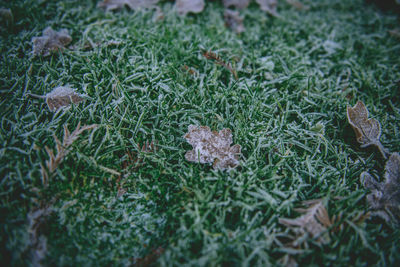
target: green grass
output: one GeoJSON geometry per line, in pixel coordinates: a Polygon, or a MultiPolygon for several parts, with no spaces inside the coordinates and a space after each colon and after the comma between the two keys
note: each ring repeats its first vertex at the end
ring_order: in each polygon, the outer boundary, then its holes
{"type": "MultiPolygon", "coordinates": [[[[221,3],[209,3],[203,13],[182,18],[176,15],[170,2],[161,5],[165,15],[164,21],[153,21],[153,12],[124,11],[108,14],[96,8],[96,1],[27,1],[1,2],[2,7],[12,8],[15,25],[1,28],[1,62],[0,203],[1,262],[16,266],[29,264],[31,260],[27,215],[35,208],[54,199],[53,211],[40,228],[40,234],[47,238],[47,255],[42,264],[58,266],[128,265],[160,246],[166,250],[157,261],[158,265],[188,265],[197,266],[240,265],[257,266],[275,265],[286,252],[283,240],[289,232],[277,219],[300,216],[293,209],[306,199],[325,198],[330,216],[341,214],[344,222],[367,210],[366,191],[360,183],[358,175],[365,170],[383,178],[384,161],[375,149],[360,149],[346,118],[346,106],[363,100],[373,117],[382,122],[382,144],[392,151],[400,151],[400,94],[398,81],[400,77],[400,42],[386,32],[399,26],[399,18],[390,13],[384,13],[360,1],[302,1],[310,6],[309,11],[298,11],[282,1],[279,6],[280,19],[269,17],[254,5],[244,11],[246,32],[238,36],[224,27],[221,3]],[[189,124],[210,126],[213,130],[232,128],[235,144],[241,144],[243,153],[239,168],[223,172],[213,170],[211,166],[187,162],[183,155],[192,148],[183,137],[189,124]],[[55,148],[54,135],[62,139],[65,123],[72,131],[79,123],[100,125],[97,129],[81,135],[46,187],[42,184],[40,167],[48,158],[45,147],[55,148]],[[77,48],[46,58],[33,58],[31,38],[39,35],[48,25],[57,30],[67,27],[77,48]],[[56,113],[49,112],[43,100],[30,98],[27,93],[46,94],[56,86],[67,84],[89,97],[85,102],[56,113]],[[138,152],[137,144],[147,140],[158,140],[158,152],[142,154],[144,166],[130,170],[121,168],[127,158],[126,151],[138,152]],[[202,49],[211,50],[232,63],[240,76],[236,82],[229,72],[201,56],[202,49]],[[107,172],[105,167],[123,173],[123,183],[127,193],[117,198],[117,175],[107,172]],[[104,43],[95,49],[83,49],[87,41],[104,43]],[[193,76],[182,70],[183,64],[194,68],[199,75],[193,76]],[[105,41],[121,41],[118,47],[105,46],[105,41]],[[317,132],[314,127],[323,124],[323,130],[317,132]]],[[[362,266],[366,265],[393,266],[400,264],[400,231],[373,217],[360,225],[348,226],[331,235],[329,244],[320,245],[309,239],[309,248],[294,257],[300,265],[362,266]]]]}

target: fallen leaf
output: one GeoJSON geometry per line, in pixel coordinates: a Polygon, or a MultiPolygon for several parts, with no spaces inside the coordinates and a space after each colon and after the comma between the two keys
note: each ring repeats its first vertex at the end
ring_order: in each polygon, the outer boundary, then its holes
{"type": "Polygon", "coordinates": [[[398,28],[392,30],[388,30],[389,34],[394,37],[400,39],[400,29],[398,28]]]}
{"type": "Polygon", "coordinates": [[[315,238],[316,241],[321,244],[327,244],[329,241],[329,237],[327,234],[327,228],[331,226],[333,223],[329,216],[322,199],[316,199],[314,200],[304,201],[305,208],[299,208],[294,210],[304,215],[294,219],[279,219],[279,223],[280,223],[292,229],[296,236],[296,239],[301,240],[304,235],[308,235],[312,238],[315,238]]]}
{"type": "Polygon", "coordinates": [[[260,8],[261,10],[266,12],[273,16],[278,16],[277,9],[277,0],[256,0],[256,1],[260,6],[260,8]]]}
{"type": "Polygon", "coordinates": [[[213,163],[214,169],[220,169],[222,170],[235,167],[239,164],[239,158],[241,151],[241,146],[237,144],[233,146],[229,146],[233,143],[231,130],[227,128],[223,129],[219,132],[211,131],[209,127],[205,126],[201,126],[189,125],[188,132],[184,137],[187,141],[187,142],[193,146],[193,150],[186,152],[185,156],[186,160],[193,162],[206,163],[213,163]]]}
{"type": "Polygon", "coordinates": [[[379,140],[381,133],[381,127],[379,121],[372,119],[368,119],[368,111],[365,105],[362,101],[358,101],[354,107],[347,106],[347,117],[350,124],[355,132],[357,141],[360,143],[362,148],[372,145],[376,146],[382,154],[384,158],[387,158],[386,154],[389,152],[382,145],[379,140]]]}
{"type": "Polygon", "coordinates": [[[295,8],[299,10],[308,10],[309,8],[309,7],[300,2],[301,1],[295,0],[286,0],[286,2],[295,8]]]}
{"type": "Polygon", "coordinates": [[[63,107],[66,107],[72,105],[70,104],[75,104],[79,103],[84,100],[81,95],[77,94],[74,89],[67,87],[63,86],[59,86],[59,87],[54,88],[50,93],[46,94],[45,98],[49,109],[54,112],[63,107]]]}
{"type": "Polygon", "coordinates": [[[155,6],[158,2],[160,0],[105,0],[101,2],[99,2],[97,6],[106,10],[106,11],[117,10],[123,9],[127,5],[130,9],[135,10],[147,8],[155,8],[155,6]]]}
{"type": "Polygon", "coordinates": [[[186,15],[186,14],[191,12],[194,13],[198,13],[203,11],[205,4],[204,0],[176,0],[176,5],[175,3],[178,13],[181,15],[186,15]]]}
{"type": "Polygon", "coordinates": [[[56,170],[63,160],[68,153],[69,152],[68,148],[78,139],[80,134],[84,131],[97,128],[97,124],[87,125],[80,128],[80,121],[76,128],[71,134],[66,125],[64,125],[64,132],[63,143],[60,142],[58,138],[55,135],[54,138],[56,145],[56,156],[53,151],[53,150],[45,146],[45,149],[50,159],[46,161],[47,171],[42,164],[41,167],[42,181],[45,186],[49,185],[48,184],[49,176],[56,170]]]}
{"type": "Polygon", "coordinates": [[[385,168],[385,181],[380,183],[375,180],[368,172],[363,172],[360,177],[361,181],[365,188],[371,190],[371,193],[367,195],[367,201],[372,211],[371,216],[379,216],[388,222],[392,222],[395,224],[400,225],[400,155],[397,153],[392,153],[387,162],[385,168]]]}
{"type": "Polygon", "coordinates": [[[40,37],[36,37],[32,38],[33,46],[33,55],[38,55],[49,56],[52,52],[56,52],[64,49],[66,45],[68,45],[72,40],[71,36],[68,33],[68,29],[62,29],[58,32],[54,31],[51,27],[47,27],[43,32],[43,35],[40,37]]]}
{"type": "Polygon", "coordinates": [[[243,9],[247,7],[249,5],[250,1],[251,0],[223,0],[223,3],[226,8],[233,6],[239,9],[243,9]]]}
{"type": "Polygon", "coordinates": [[[236,71],[232,68],[231,64],[226,62],[223,60],[216,54],[210,51],[205,51],[204,50],[203,55],[206,59],[213,60],[215,61],[215,63],[224,67],[227,69],[233,74],[235,79],[238,80],[238,77],[236,71]]]}
{"type": "Polygon", "coordinates": [[[224,18],[225,24],[226,26],[234,31],[239,34],[240,33],[244,32],[245,30],[243,22],[243,18],[241,17],[240,16],[238,11],[230,10],[231,9],[226,9],[224,12],[224,18]]]}

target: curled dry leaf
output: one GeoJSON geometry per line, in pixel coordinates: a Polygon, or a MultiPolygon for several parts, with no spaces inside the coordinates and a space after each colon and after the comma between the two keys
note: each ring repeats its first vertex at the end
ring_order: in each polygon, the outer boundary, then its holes
{"type": "Polygon", "coordinates": [[[188,128],[188,132],[184,137],[187,141],[187,142],[193,146],[193,150],[186,152],[185,156],[186,160],[193,162],[206,163],[213,163],[214,169],[220,169],[222,170],[235,167],[239,164],[239,158],[241,151],[241,146],[237,144],[233,146],[229,146],[233,143],[231,130],[227,128],[223,129],[219,132],[215,131],[211,131],[209,127],[205,126],[200,126],[190,125],[188,128]]]}
{"type": "Polygon", "coordinates": [[[229,7],[233,6],[239,9],[243,9],[247,7],[249,5],[250,1],[251,0],[223,0],[223,2],[224,6],[228,8],[229,7]]]}
{"type": "Polygon", "coordinates": [[[106,11],[117,10],[123,9],[127,5],[130,9],[135,10],[146,8],[154,8],[156,4],[157,4],[159,0],[103,0],[105,1],[99,2],[97,6],[106,10],[106,11]]]}
{"type": "Polygon", "coordinates": [[[64,49],[66,45],[68,45],[72,40],[71,36],[68,33],[68,29],[62,29],[58,32],[54,31],[51,27],[47,27],[43,32],[43,35],[40,37],[36,37],[32,38],[33,46],[33,52],[34,56],[39,55],[47,56],[51,54],[51,52],[56,52],[64,49]]]}
{"type": "Polygon", "coordinates": [[[273,16],[278,16],[277,9],[277,0],[256,0],[256,1],[259,5],[261,10],[266,12],[273,16]]]}
{"type": "Polygon", "coordinates": [[[381,128],[379,121],[372,119],[368,119],[368,111],[365,105],[362,101],[358,101],[354,107],[347,106],[347,117],[350,124],[355,132],[357,141],[361,144],[361,147],[366,147],[372,145],[376,146],[382,154],[384,158],[387,158],[386,154],[388,153],[387,151],[380,142],[381,128]]]}
{"type": "Polygon", "coordinates": [[[380,216],[388,222],[391,222],[400,226],[400,155],[397,153],[393,153],[388,160],[385,167],[385,181],[380,183],[375,180],[369,173],[363,172],[360,177],[361,181],[365,188],[371,190],[371,193],[367,195],[367,201],[372,211],[371,215],[376,216],[380,216]]]}
{"type": "Polygon", "coordinates": [[[298,212],[304,214],[296,219],[279,219],[279,223],[280,223],[292,229],[297,239],[301,240],[301,237],[306,234],[315,239],[318,243],[323,244],[327,244],[329,241],[329,237],[327,234],[327,228],[333,224],[323,203],[323,199],[312,200],[303,202],[305,208],[294,209],[298,212]]]}
{"type": "Polygon", "coordinates": [[[226,26],[234,31],[239,34],[240,33],[244,32],[245,30],[242,16],[241,18],[238,11],[237,11],[226,9],[224,12],[224,18],[225,24],[226,26]]]}
{"type": "Polygon", "coordinates": [[[186,14],[191,12],[194,13],[199,13],[203,11],[205,4],[204,0],[176,0],[176,5],[175,3],[178,13],[181,15],[186,15],[186,14]]]}
{"type": "Polygon", "coordinates": [[[80,128],[80,121],[76,128],[71,134],[66,125],[64,125],[64,136],[62,144],[59,139],[55,135],[54,138],[56,145],[56,156],[52,150],[46,146],[45,148],[49,158],[46,162],[47,172],[43,166],[41,166],[42,180],[43,184],[47,186],[48,184],[49,176],[56,170],[63,160],[64,158],[69,152],[68,148],[78,139],[80,134],[84,131],[92,129],[97,128],[97,124],[87,125],[80,128]]]}

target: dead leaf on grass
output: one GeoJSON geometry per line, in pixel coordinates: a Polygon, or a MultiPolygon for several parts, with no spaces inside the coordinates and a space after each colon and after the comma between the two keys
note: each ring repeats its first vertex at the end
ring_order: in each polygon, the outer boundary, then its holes
{"type": "Polygon", "coordinates": [[[193,146],[193,150],[186,152],[185,156],[186,160],[193,162],[206,163],[213,163],[214,169],[219,169],[223,170],[229,168],[235,168],[239,163],[239,158],[241,151],[241,146],[237,144],[233,146],[229,146],[233,143],[231,130],[227,128],[223,129],[219,132],[215,131],[211,131],[209,127],[205,126],[201,126],[189,125],[188,132],[184,137],[187,141],[187,142],[193,146]]]}
{"type": "Polygon", "coordinates": [[[294,219],[279,219],[279,223],[280,223],[290,228],[295,233],[296,239],[301,240],[304,235],[308,235],[312,238],[315,238],[316,241],[321,244],[327,244],[329,241],[329,237],[327,233],[327,228],[333,224],[325,207],[322,199],[316,199],[314,200],[304,201],[303,204],[306,208],[299,208],[294,210],[304,215],[294,219]]]}
{"type": "Polygon", "coordinates": [[[148,8],[155,8],[159,0],[105,0],[101,2],[99,2],[97,6],[106,10],[106,11],[117,10],[123,9],[126,6],[133,10],[143,9],[148,8]]]}
{"type": "Polygon", "coordinates": [[[159,248],[154,249],[148,254],[142,258],[138,258],[133,260],[134,262],[134,266],[138,267],[142,267],[153,266],[161,256],[164,252],[166,250],[162,247],[157,247],[159,248]]]}
{"type": "Polygon", "coordinates": [[[204,0],[176,0],[176,3],[175,3],[177,10],[180,15],[185,15],[188,13],[199,13],[203,11],[205,4],[204,0]]]}
{"type": "Polygon", "coordinates": [[[394,37],[400,39],[400,29],[398,28],[392,30],[388,30],[389,34],[394,37]]]}
{"type": "Polygon", "coordinates": [[[300,2],[301,1],[295,0],[286,0],[286,2],[295,8],[299,10],[308,10],[309,8],[309,7],[300,2]]]}
{"type": "Polygon", "coordinates": [[[238,11],[230,10],[231,9],[226,9],[224,12],[224,19],[226,27],[227,27],[239,34],[245,31],[245,28],[243,23],[243,19],[240,15],[238,11]]]}
{"type": "Polygon", "coordinates": [[[66,125],[64,125],[64,133],[63,142],[61,143],[59,139],[55,135],[54,138],[56,145],[56,154],[54,154],[53,150],[46,146],[45,145],[45,149],[50,159],[46,161],[47,171],[42,164],[41,167],[42,181],[45,186],[48,186],[49,177],[58,167],[69,152],[68,148],[78,139],[81,133],[87,130],[98,128],[96,124],[88,125],[80,127],[80,121],[76,128],[71,134],[66,125]]]}
{"type": "Polygon", "coordinates": [[[395,224],[400,225],[400,155],[397,153],[393,153],[388,160],[385,167],[385,181],[380,183],[375,180],[369,173],[363,172],[360,177],[361,181],[365,188],[371,190],[371,193],[367,195],[367,201],[372,211],[371,215],[375,216],[379,216],[388,222],[392,222],[395,224]]]}
{"type": "Polygon", "coordinates": [[[223,60],[216,54],[210,51],[203,51],[203,55],[206,59],[213,60],[214,60],[215,63],[224,67],[230,71],[234,76],[235,80],[238,80],[238,76],[236,71],[232,68],[231,64],[226,62],[223,60]]]}
{"type": "Polygon", "coordinates": [[[239,9],[243,9],[247,7],[249,5],[250,1],[251,0],[223,0],[223,3],[226,8],[233,6],[239,9]]]}
{"type": "Polygon", "coordinates": [[[277,0],[256,0],[256,1],[259,5],[261,10],[266,12],[273,16],[277,17],[278,16],[277,9],[277,0]]]}
{"type": "Polygon", "coordinates": [[[365,105],[362,101],[358,101],[354,107],[347,106],[347,117],[350,124],[355,132],[357,141],[360,143],[362,148],[372,145],[376,146],[386,160],[387,156],[386,155],[388,152],[383,146],[380,142],[381,130],[381,126],[378,120],[372,119],[368,119],[368,111],[365,105]]]}
{"type": "Polygon", "coordinates": [[[33,55],[37,56],[38,55],[49,56],[52,52],[56,52],[65,49],[65,46],[69,44],[72,40],[72,37],[68,33],[68,29],[62,29],[58,32],[53,30],[51,27],[47,27],[43,32],[43,36],[32,38],[33,46],[33,55]]]}

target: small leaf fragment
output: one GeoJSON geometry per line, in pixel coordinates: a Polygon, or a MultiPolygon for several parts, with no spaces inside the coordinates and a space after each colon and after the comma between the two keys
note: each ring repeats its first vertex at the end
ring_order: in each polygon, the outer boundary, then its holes
{"type": "Polygon", "coordinates": [[[76,93],[74,89],[67,87],[63,86],[59,86],[54,89],[50,93],[46,94],[46,102],[48,106],[49,109],[54,112],[63,107],[66,107],[73,103],[73,104],[77,104],[85,99],[80,95],[76,93]]]}
{"type": "Polygon", "coordinates": [[[185,15],[188,13],[199,13],[203,11],[205,4],[204,0],[176,0],[176,3],[175,3],[177,10],[180,15],[185,15]]]}
{"type": "Polygon", "coordinates": [[[323,199],[316,199],[303,202],[304,208],[299,208],[295,210],[303,215],[295,219],[286,219],[280,218],[278,222],[292,229],[295,234],[297,239],[301,238],[304,234],[308,234],[311,238],[315,238],[318,243],[323,244],[327,244],[329,241],[329,237],[326,233],[328,228],[333,224],[323,203],[323,199]]]}
{"type": "Polygon", "coordinates": [[[226,9],[224,12],[224,18],[225,24],[226,26],[234,31],[239,34],[245,31],[245,28],[243,22],[243,18],[241,17],[240,16],[238,11],[230,10],[231,9],[226,9]]]}
{"type": "Polygon", "coordinates": [[[243,9],[247,7],[249,5],[250,1],[251,0],[223,0],[224,7],[228,8],[232,6],[233,6],[239,9],[243,9]]]}
{"type": "Polygon", "coordinates": [[[400,225],[400,155],[397,153],[393,153],[388,160],[385,167],[385,181],[380,183],[375,180],[368,172],[364,172],[360,175],[360,179],[365,188],[371,190],[371,193],[367,195],[367,201],[372,211],[371,215],[380,217],[384,219],[388,222],[392,222],[396,225],[400,225]]]}
{"type": "Polygon", "coordinates": [[[123,9],[127,5],[130,9],[135,10],[147,8],[155,8],[155,6],[158,2],[160,0],[105,0],[103,1],[98,3],[97,7],[105,9],[107,11],[118,10],[123,9]]]}
{"type": "Polygon", "coordinates": [[[375,145],[379,150],[382,154],[385,159],[387,151],[380,142],[381,128],[379,121],[372,119],[368,119],[368,111],[365,105],[362,101],[358,101],[354,107],[347,106],[347,116],[349,123],[355,131],[357,141],[361,144],[361,147],[366,147],[371,145],[375,145]]]}
{"type": "Polygon", "coordinates": [[[278,16],[277,9],[277,0],[256,0],[256,1],[259,5],[261,10],[266,12],[273,16],[277,17],[278,16]]]}
{"type": "Polygon", "coordinates": [[[231,130],[227,128],[223,129],[219,132],[215,131],[211,131],[209,127],[205,126],[201,126],[189,125],[188,132],[184,137],[187,141],[187,142],[193,146],[193,150],[187,151],[185,155],[186,160],[193,162],[206,163],[213,163],[214,169],[219,169],[223,170],[229,168],[235,168],[239,163],[239,158],[241,151],[241,146],[237,144],[233,146],[229,146],[233,143],[231,130]]]}
{"type": "Polygon", "coordinates": [[[37,56],[38,55],[49,56],[52,52],[56,52],[64,49],[66,45],[68,45],[72,40],[71,36],[68,33],[68,29],[62,29],[58,32],[53,30],[51,27],[47,27],[43,32],[43,36],[32,38],[33,46],[33,55],[37,56]]]}

